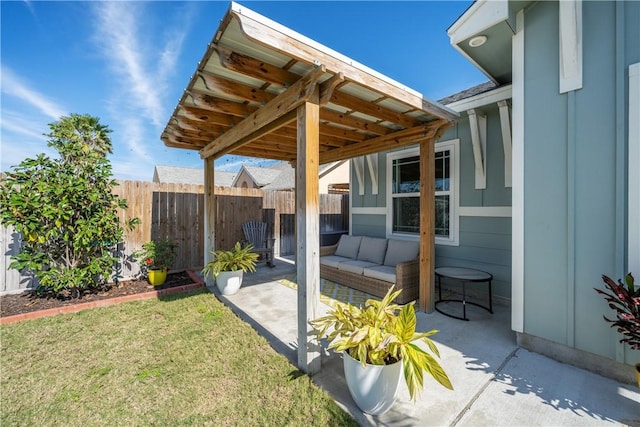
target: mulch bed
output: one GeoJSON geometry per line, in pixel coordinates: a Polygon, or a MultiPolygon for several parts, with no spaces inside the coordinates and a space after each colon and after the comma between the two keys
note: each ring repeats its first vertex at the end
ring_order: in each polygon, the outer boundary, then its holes
{"type": "Polygon", "coordinates": [[[110,299],[123,296],[139,294],[193,284],[195,280],[185,271],[168,274],[165,284],[154,287],[145,280],[132,280],[108,285],[103,289],[96,289],[83,292],[77,299],[69,295],[57,298],[51,294],[39,295],[32,291],[15,294],[0,296],[0,317],[5,317],[45,310],[72,306],[84,303],[110,299]]]}

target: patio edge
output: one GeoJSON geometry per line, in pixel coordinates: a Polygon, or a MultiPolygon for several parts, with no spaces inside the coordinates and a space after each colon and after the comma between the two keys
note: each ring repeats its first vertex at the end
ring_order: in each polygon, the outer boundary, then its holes
{"type": "Polygon", "coordinates": [[[142,300],[177,294],[197,289],[204,287],[204,281],[190,270],[186,270],[187,273],[194,282],[194,283],[161,290],[157,290],[96,301],[81,303],[69,306],[42,310],[33,312],[4,317],[0,317],[0,325],[14,323],[22,321],[54,316],[58,314],[63,314],[76,313],[87,309],[110,306],[126,302],[142,300]]]}

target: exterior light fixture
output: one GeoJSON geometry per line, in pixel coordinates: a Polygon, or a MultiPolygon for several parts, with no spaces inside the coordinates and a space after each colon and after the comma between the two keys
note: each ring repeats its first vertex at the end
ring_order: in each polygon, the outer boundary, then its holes
{"type": "Polygon", "coordinates": [[[468,43],[470,47],[474,48],[482,46],[487,40],[487,36],[481,35],[480,36],[476,36],[470,39],[468,43]]]}

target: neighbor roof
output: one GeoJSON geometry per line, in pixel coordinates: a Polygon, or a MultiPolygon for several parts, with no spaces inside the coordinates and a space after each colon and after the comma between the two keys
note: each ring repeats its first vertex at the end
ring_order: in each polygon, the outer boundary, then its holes
{"type": "Polygon", "coordinates": [[[233,154],[289,161],[297,159],[296,108],[314,97],[318,97],[320,128],[320,164],[414,144],[420,141],[435,139],[458,118],[458,114],[442,105],[424,98],[421,94],[342,55],[264,17],[236,3],[232,3],[221,23],[165,128],[161,138],[167,146],[198,150],[203,158],[217,158],[225,154],[233,154]]]}
{"type": "Polygon", "coordinates": [[[243,165],[234,180],[233,185],[236,186],[236,181],[240,176],[243,170],[247,173],[258,187],[263,187],[273,182],[282,171],[277,169],[259,167],[255,166],[247,166],[243,165]]]}
{"type": "MultiPolygon", "coordinates": [[[[271,183],[263,187],[264,190],[290,190],[295,189],[295,170],[288,162],[283,162],[272,167],[274,168],[279,168],[281,172],[271,183]]],[[[334,162],[322,165],[319,168],[319,177],[323,177],[327,173],[344,162],[343,160],[338,162],[334,162]]]]}
{"type": "MultiPolygon", "coordinates": [[[[156,165],[154,172],[154,176],[153,181],[160,183],[176,183],[183,184],[204,185],[204,170],[200,168],[194,168],[160,165],[156,165]]],[[[215,176],[214,174],[215,185],[219,186],[230,187],[234,180],[236,175],[235,173],[222,171],[218,170],[214,170],[215,176]]]]}

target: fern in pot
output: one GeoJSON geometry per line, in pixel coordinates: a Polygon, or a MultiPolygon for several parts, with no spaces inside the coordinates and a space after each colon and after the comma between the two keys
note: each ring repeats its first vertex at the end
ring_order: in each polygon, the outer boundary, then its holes
{"type": "Polygon", "coordinates": [[[428,338],[438,331],[416,332],[417,320],[413,303],[402,306],[393,303],[401,291],[394,291],[392,286],[382,300],[368,299],[363,308],[339,302],[324,316],[310,322],[317,333],[319,339],[326,337],[329,342],[328,348],[338,352],[343,352],[343,359],[346,382],[352,397],[360,409],[372,415],[380,415],[388,411],[396,400],[402,372],[412,400],[415,401],[423,386],[424,372],[428,373],[441,385],[452,390],[453,386],[444,370],[433,355],[439,357],[439,352],[434,342],[428,338]],[[424,343],[429,351],[417,346],[418,341],[424,343]]]}
{"type": "Polygon", "coordinates": [[[233,248],[229,250],[221,250],[211,251],[212,260],[205,265],[202,271],[205,277],[212,275],[218,288],[223,295],[230,295],[236,293],[241,286],[244,272],[255,272],[255,266],[259,256],[256,252],[252,252],[253,246],[249,245],[245,247],[241,246],[240,242],[236,242],[233,248]]]}

